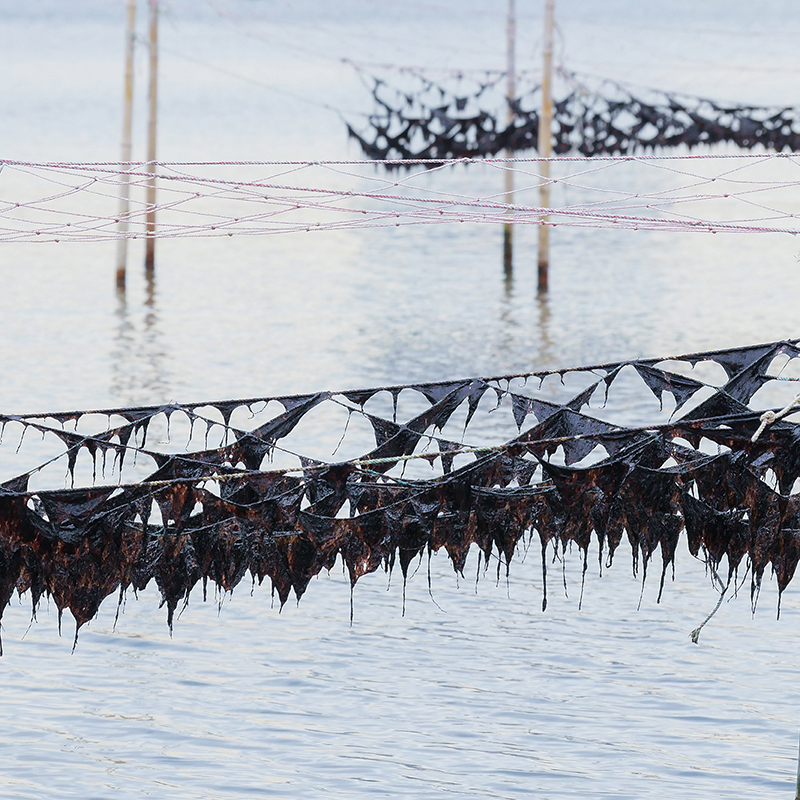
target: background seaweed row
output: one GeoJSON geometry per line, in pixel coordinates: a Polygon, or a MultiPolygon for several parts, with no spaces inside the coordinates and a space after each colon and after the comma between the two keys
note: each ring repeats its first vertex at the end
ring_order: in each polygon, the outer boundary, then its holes
{"type": "MultiPolygon", "coordinates": [[[[552,146],[554,155],[579,154],[586,156],[623,155],[663,148],[731,143],[748,150],[759,145],[776,152],[800,150],[800,123],[795,109],[721,104],[714,101],[651,90],[634,91],[608,80],[591,89],[579,83],[574,75],[566,75],[568,90],[553,103],[552,146]]],[[[383,77],[364,75],[364,81],[373,95],[374,109],[363,128],[347,124],[349,135],[357,140],[366,157],[377,160],[474,158],[537,149],[541,99],[538,85],[522,93],[510,104],[514,119],[508,122],[508,101],[497,111],[488,100],[503,76],[488,77],[471,89],[442,85],[421,73],[404,72],[405,89],[392,85],[383,77]]]]}

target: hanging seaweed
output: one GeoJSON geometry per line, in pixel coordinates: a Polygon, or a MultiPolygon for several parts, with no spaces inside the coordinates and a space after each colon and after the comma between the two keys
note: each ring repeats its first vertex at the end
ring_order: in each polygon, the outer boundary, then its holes
{"type": "MultiPolygon", "coordinates": [[[[575,75],[561,71],[562,96],[553,103],[552,148],[554,155],[579,154],[586,156],[622,155],[657,149],[731,143],[748,150],[760,146],[777,152],[800,150],[800,122],[796,109],[718,103],[704,99],[652,90],[635,92],[608,79],[592,87],[579,81],[575,75]]],[[[493,92],[504,77],[502,73],[488,73],[482,78],[467,79],[459,74],[454,81],[438,83],[423,72],[405,69],[395,76],[395,87],[385,78],[360,72],[372,95],[375,108],[360,131],[348,123],[348,135],[357,140],[366,157],[377,160],[428,159],[437,160],[486,157],[538,148],[540,86],[529,86],[510,104],[514,120],[507,124],[508,100],[492,102],[493,92]]]]}
{"type": "Polygon", "coordinates": [[[800,349],[796,340],[664,359],[641,359],[556,371],[316,394],[93,411],[0,415],[5,447],[19,453],[27,430],[39,441],[59,443],[61,455],[0,483],[0,615],[15,593],[30,592],[34,610],[45,595],[73,615],[78,629],[94,617],[106,596],[157,585],[172,627],[174,612],[198,583],[229,592],[248,574],[259,584],[268,578],[281,604],[304,593],[312,577],[342,560],[353,586],[363,574],[399,565],[404,578],[413,560],[444,548],[459,573],[475,544],[486,567],[493,559],[507,570],[521,545],[540,544],[545,581],[549,554],[575,546],[585,555],[595,545],[602,564],[610,564],[624,538],[630,543],[634,572],[646,573],[655,555],[660,553],[660,595],[683,533],[691,553],[731,581],[746,569],[754,605],[767,567],[775,573],[779,596],[793,578],[800,556],[800,425],[791,417],[798,398],[786,404],[785,389],[798,389],[800,349]],[[334,462],[294,452],[292,442],[309,418],[325,408],[346,416],[345,432],[334,431],[341,444],[351,438],[350,419],[357,416],[374,441],[361,456],[334,462]],[[611,423],[605,419],[622,375],[659,401],[656,423],[643,426],[611,423]],[[65,464],[71,485],[88,457],[92,464],[90,485],[33,489],[56,464],[65,464]],[[204,448],[154,446],[152,426],[175,426],[183,418],[190,442],[201,437],[204,448]],[[502,443],[472,444],[465,437],[498,430],[500,422],[514,433],[502,443]],[[110,424],[95,433],[79,432],[82,422],[102,418],[110,424]],[[146,468],[153,465],[142,479],[125,482],[125,470],[146,468]],[[696,377],[716,367],[723,379],[716,384],[696,377]],[[780,399],[772,409],[757,408],[756,397],[780,399]],[[258,423],[247,428],[236,422],[249,411],[258,423]],[[272,460],[279,455],[291,463],[278,469],[272,460]],[[116,470],[117,483],[104,478],[116,470]]]}

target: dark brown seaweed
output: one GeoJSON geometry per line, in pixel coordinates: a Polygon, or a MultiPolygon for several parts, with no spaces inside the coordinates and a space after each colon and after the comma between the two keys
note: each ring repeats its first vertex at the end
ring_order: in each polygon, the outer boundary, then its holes
{"type": "Polygon", "coordinates": [[[671,394],[676,417],[706,383],[669,371],[670,360],[643,359],[558,372],[594,375],[592,384],[562,405],[511,391],[513,378],[546,378],[546,373],[224,402],[103,411],[130,421],[93,437],[65,431],[62,426],[88,412],[5,415],[1,420],[61,438],[70,473],[82,447],[93,456],[110,449],[120,461],[129,450],[151,457],[158,467],[143,482],[126,485],[32,491],[28,472],[0,484],[0,618],[15,592],[30,592],[34,610],[42,596],[50,596],[60,613],[68,609],[79,628],[94,617],[105,597],[156,583],[171,627],[176,611],[199,582],[229,593],[249,574],[258,583],[268,578],[281,603],[304,594],[312,577],[341,559],[353,585],[365,574],[399,564],[404,579],[413,561],[443,548],[461,574],[471,547],[476,544],[484,562],[508,570],[519,548],[539,539],[546,587],[548,551],[562,556],[573,545],[582,552],[585,566],[589,547],[596,543],[601,567],[610,563],[623,538],[631,544],[633,571],[645,577],[651,560],[660,553],[659,599],[683,531],[691,553],[705,561],[714,575],[724,563],[727,583],[748,569],[754,605],[767,567],[772,567],[780,596],[792,579],[800,559],[800,496],[792,492],[800,474],[800,426],[787,415],[767,426],[753,442],[763,412],[747,406],[760,387],[780,379],[767,373],[776,356],[797,357],[796,341],[681,356],[673,361],[721,364],[729,380],[703,402],[665,424],[635,428],[603,422],[587,413],[587,402],[602,382],[607,390],[624,365],[631,365],[660,402],[671,394]],[[322,403],[337,403],[370,421],[377,445],[361,458],[334,464],[299,456],[297,469],[263,471],[263,462],[280,440],[301,424],[306,413],[322,403]],[[233,439],[219,447],[176,455],[145,447],[146,425],[157,414],[185,413],[193,423],[201,406],[217,407],[233,439]],[[488,413],[509,413],[520,434],[492,447],[470,447],[440,436],[457,408],[466,411],[466,432],[489,388],[506,404],[488,413]],[[374,396],[388,390],[395,402],[406,388],[425,396],[431,405],[403,423],[364,410],[374,396]],[[229,427],[235,409],[276,398],[285,410],[251,432],[229,427]],[[429,478],[404,478],[399,470],[406,460],[424,457],[441,468],[429,478]]]}

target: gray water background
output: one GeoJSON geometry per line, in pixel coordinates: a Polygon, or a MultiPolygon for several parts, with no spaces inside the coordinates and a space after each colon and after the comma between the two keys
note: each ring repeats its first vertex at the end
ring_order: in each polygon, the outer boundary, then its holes
{"type": "MultiPolygon", "coordinates": [[[[369,575],[355,588],[355,622],[349,626],[349,583],[337,569],[313,582],[299,606],[272,607],[268,588],[241,586],[220,604],[195,596],[169,636],[155,590],[128,599],[116,625],[113,598],[82,634],[73,654],[70,620],[59,638],[55,609],[43,607],[32,625],[26,597],[7,610],[3,624],[0,795],[16,798],[416,797],[537,798],[792,797],[800,701],[795,677],[798,601],[792,585],[775,620],[775,582],[767,582],[755,617],[746,590],[723,606],[695,647],[687,637],[717,601],[703,568],[682,548],[661,604],[655,602],[657,586],[631,578],[624,549],[601,579],[591,568],[579,612],[580,556],[566,562],[568,596],[551,584],[549,609],[542,614],[538,556],[514,564],[508,584],[489,573],[476,586],[474,561],[457,581],[444,555],[431,559],[432,602],[424,562],[408,586],[404,617],[399,576],[369,575]]],[[[187,401],[489,374],[738,345],[797,335],[798,244],[793,238],[557,229],[553,236],[551,288],[546,300],[535,297],[535,231],[517,230],[514,283],[502,280],[500,231],[486,225],[159,243],[155,303],[147,305],[139,249],[132,247],[128,302],[120,304],[113,291],[114,245],[3,245],[0,249],[0,395],[4,412],[85,408],[137,402],[187,401]]],[[[387,3],[373,0],[167,2],[163,34],[160,157],[166,161],[360,157],[338,117],[315,103],[369,111],[366,90],[340,58],[446,68],[504,66],[504,19],[496,4],[447,0],[387,3]],[[244,21],[239,28],[215,15],[213,5],[244,21]],[[231,71],[274,88],[231,77],[231,71]]],[[[789,2],[558,2],[559,58],[583,72],[726,100],[791,105],[798,103],[800,11],[789,2]]],[[[3,157],[40,161],[117,159],[121,108],[123,2],[1,2],[0,150],[3,157]]],[[[521,69],[539,63],[540,4],[519,0],[521,69]]],[[[135,158],[143,157],[145,68],[140,57],[135,158]]],[[[13,474],[16,441],[0,446],[3,475],[13,474]]],[[[464,177],[485,193],[492,178],[477,169],[464,177]]]]}

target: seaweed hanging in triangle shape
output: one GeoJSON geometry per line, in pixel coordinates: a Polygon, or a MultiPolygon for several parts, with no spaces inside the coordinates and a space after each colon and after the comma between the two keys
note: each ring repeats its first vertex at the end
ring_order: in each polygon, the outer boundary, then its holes
{"type": "MultiPolygon", "coordinates": [[[[415,559],[443,549],[461,574],[472,549],[484,564],[510,570],[519,551],[535,542],[542,552],[543,603],[545,607],[548,552],[562,557],[573,546],[582,552],[585,576],[590,548],[596,547],[601,570],[628,541],[634,572],[646,577],[653,558],[659,558],[659,599],[681,540],[715,572],[725,563],[729,583],[740,573],[749,574],[751,599],[757,600],[766,570],[774,572],[779,597],[793,579],[800,559],[800,426],[791,416],[792,407],[753,410],[750,405],[761,387],[787,389],[786,379],[767,374],[776,356],[799,357],[797,340],[659,359],[639,359],[553,371],[287,396],[107,410],[109,429],[87,436],[76,431],[84,411],[2,415],[3,422],[61,441],[69,486],[37,489],[50,462],[0,478],[0,618],[15,592],[30,592],[34,609],[43,596],[72,614],[78,629],[93,617],[108,595],[158,586],[170,626],[197,584],[231,592],[248,573],[257,584],[268,579],[281,604],[306,592],[312,577],[341,560],[353,585],[370,572],[399,565],[405,580],[415,559]],[[318,407],[363,419],[361,456],[336,462],[292,451],[283,441],[297,429],[320,430],[306,416],[318,407]],[[642,380],[642,390],[661,400],[666,391],[676,401],[672,417],[639,427],[626,424],[624,406],[614,423],[594,416],[594,393],[603,389],[606,417],[615,409],[615,377],[630,364],[642,380]],[[175,453],[146,440],[147,427],[183,411],[191,425],[205,419],[197,409],[215,407],[229,436],[218,446],[175,453]],[[96,463],[99,452],[114,451],[118,470],[138,455],[158,466],[140,481],[104,482],[95,465],[92,482],[75,488],[77,457],[85,448],[96,463]],[[668,370],[672,362],[719,365],[729,379],[719,387],[668,370]],[[230,426],[236,408],[268,407],[276,400],[284,410],[247,430],[230,426]],[[584,388],[566,401],[555,400],[545,378],[578,375],[584,388]],[[407,419],[397,419],[398,399],[406,392],[427,398],[427,408],[407,419]],[[392,415],[375,414],[371,399],[384,391],[392,397],[392,415]],[[265,471],[262,462],[277,450],[294,465],[265,471]],[[684,406],[702,389],[709,396],[686,413],[684,406]],[[480,403],[490,389],[498,403],[480,403]],[[506,435],[487,444],[487,433],[506,435]]],[[[1,445],[25,451],[25,439],[1,445]]]]}

